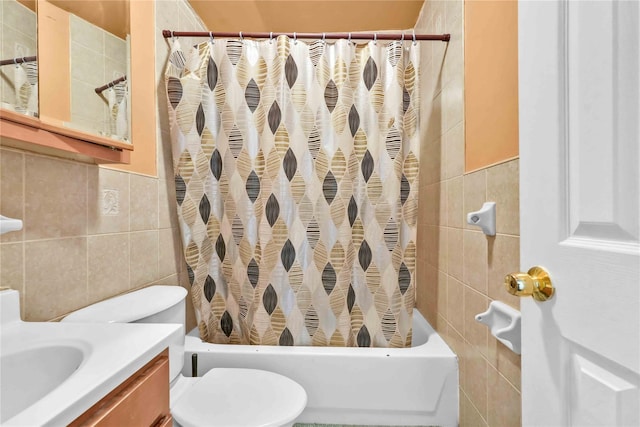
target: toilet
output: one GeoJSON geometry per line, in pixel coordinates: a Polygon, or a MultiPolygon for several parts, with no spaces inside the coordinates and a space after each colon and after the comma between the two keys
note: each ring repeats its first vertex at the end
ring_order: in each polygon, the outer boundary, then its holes
{"type": "MultiPolygon", "coordinates": [[[[181,374],[184,364],[183,346],[178,349],[170,349],[169,357],[170,367],[170,389],[171,413],[177,425],[184,427],[211,427],[292,426],[307,404],[307,394],[299,384],[282,375],[262,370],[233,368],[214,368],[201,377],[185,377],[181,374]]],[[[115,323],[174,323],[185,324],[185,298],[188,292],[180,286],[157,286],[149,287],[100,302],[74,312],[65,317],[61,322],[92,323],[98,322],[115,323]]]]}

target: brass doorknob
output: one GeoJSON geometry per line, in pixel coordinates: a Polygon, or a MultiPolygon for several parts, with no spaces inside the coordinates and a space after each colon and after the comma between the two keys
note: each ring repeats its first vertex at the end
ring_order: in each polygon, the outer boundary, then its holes
{"type": "Polygon", "coordinates": [[[505,278],[505,285],[507,292],[513,295],[520,296],[531,296],[538,301],[545,301],[551,298],[554,294],[554,289],[548,272],[543,268],[538,266],[534,266],[526,273],[516,273],[508,274],[505,278]]]}

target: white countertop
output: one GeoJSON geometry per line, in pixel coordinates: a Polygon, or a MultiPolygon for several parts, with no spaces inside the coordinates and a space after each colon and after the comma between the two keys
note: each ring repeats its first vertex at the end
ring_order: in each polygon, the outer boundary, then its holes
{"type": "Polygon", "coordinates": [[[175,324],[150,324],[52,323],[12,321],[3,322],[0,337],[0,354],[5,355],[40,346],[68,344],[81,348],[84,358],[78,369],[56,388],[35,403],[4,422],[2,426],[54,426],[67,425],[96,403],[170,345],[181,346],[184,339],[183,325],[175,324]]]}

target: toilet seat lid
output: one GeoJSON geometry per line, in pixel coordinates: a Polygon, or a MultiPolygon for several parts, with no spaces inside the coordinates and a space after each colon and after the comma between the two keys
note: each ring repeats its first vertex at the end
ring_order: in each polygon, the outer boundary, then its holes
{"type": "Polygon", "coordinates": [[[209,371],[181,396],[171,409],[172,416],[183,427],[223,426],[228,427],[254,427],[280,426],[292,422],[305,408],[307,401],[306,391],[297,383],[282,375],[262,370],[231,368],[217,368],[209,371]]]}

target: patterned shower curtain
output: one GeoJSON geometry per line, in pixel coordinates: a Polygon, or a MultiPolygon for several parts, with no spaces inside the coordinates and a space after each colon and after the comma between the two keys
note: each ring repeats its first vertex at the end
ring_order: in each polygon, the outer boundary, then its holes
{"type": "Polygon", "coordinates": [[[202,339],[208,342],[273,345],[355,346],[402,347],[411,345],[412,312],[415,298],[415,257],[419,141],[418,122],[418,49],[400,41],[357,44],[342,39],[332,44],[320,40],[307,43],[282,36],[264,41],[225,39],[211,40],[183,50],[176,39],[165,74],[172,139],[177,201],[188,273],[202,339]]]}
{"type": "Polygon", "coordinates": [[[129,136],[128,113],[127,109],[128,91],[128,81],[120,82],[105,91],[105,97],[107,101],[109,110],[109,130],[112,137],[124,140],[128,140],[129,136]]]}
{"type": "Polygon", "coordinates": [[[26,114],[31,116],[38,117],[38,65],[37,61],[23,63],[17,64],[14,68],[15,109],[18,113],[26,114]]]}

